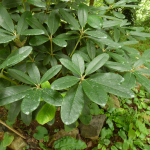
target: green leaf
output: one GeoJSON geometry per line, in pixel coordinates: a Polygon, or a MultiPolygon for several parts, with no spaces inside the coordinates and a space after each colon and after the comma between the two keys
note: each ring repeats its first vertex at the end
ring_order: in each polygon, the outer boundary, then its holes
{"type": "Polygon", "coordinates": [[[2,4],[0,4],[0,26],[1,26],[5,29],[13,33],[14,33],[14,26],[13,21],[10,16],[5,7],[4,8],[2,4]]]}
{"type": "Polygon", "coordinates": [[[18,0],[12,0],[14,1],[10,0],[3,0],[2,3],[3,6],[5,6],[5,8],[13,8],[18,6],[22,4],[22,1],[18,0]]]}
{"type": "Polygon", "coordinates": [[[43,76],[41,79],[41,82],[39,83],[44,83],[44,82],[49,80],[53,77],[61,70],[62,66],[60,65],[56,65],[54,66],[47,71],[43,76]]]}
{"type": "Polygon", "coordinates": [[[40,35],[45,33],[43,30],[39,29],[29,29],[27,30],[26,30],[22,32],[21,31],[21,35],[40,35]]]}
{"type": "Polygon", "coordinates": [[[14,78],[24,83],[34,85],[34,81],[27,75],[23,72],[19,70],[15,69],[8,69],[8,71],[9,75],[10,75],[14,78]]]}
{"type": "Polygon", "coordinates": [[[20,48],[9,55],[7,59],[0,65],[0,69],[2,68],[6,68],[5,67],[14,65],[18,63],[24,59],[31,53],[32,49],[33,48],[29,46],[25,46],[25,47],[20,48]]]}
{"type": "Polygon", "coordinates": [[[88,15],[88,17],[87,21],[90,26],[94,28],[100,29],[102,27],[103,23],[103,21],[99,16],[95,15],[88,15]]]}
{"type": "Polygon", "coordinates": [[[134,73],[129,72],[127,73],[125,73],[123,77],[124,77],[125,80],[122,82],[122,86],[126,86],[124,87],[131,89],[134,87],[135,87],[136,81],[136,79],[134,75],[132,74],[134,73]]]}
{"type": "Polygon", "coordinates": [[[46,81],[40,85],[42,86],[40,87],[45,88],[51,88],[51,86],[49,82],[50,81],[46,81]]]}
{"type": "Polygon", "coordinates": [[[32,89],[28,91],[22,102],[21,107],[22,112],[26,114],[27,115],[28,115],[38,107],[40,103],[41,97],[42,92],[41,89],[36,89],[32,90],[32,89]]]}
{"type": "Polygon", "coordinates": [[[62,77],[56,80],[51,84],[51,88],[55,90],[59,90],[66,89],[74,85],[79,81],[80,81],[80,79],[74,76],[68,76],[70,75],[63,77],[62,77]]]}
{"type": "Polygon", "coordinates": [[[88,9],[87,5],[86,5],[82,3],[80,3],[78,9],[77,14],[78,12],[78,17],[81,27],[84,27],[87,21],[88,15],[88,9]]]}
{"type": "Polygon", "coordinates": [[[50,13],[49,17],[48,18],[48,25],[51,35],[53,35],[57,30],[59,26],[60,21],[60,17],[57,11],[56,10],[52,10],[50,13]]]}
{"type": "Polygon", "coordinates": [[[38,46],[43,44],[48,41],[49,41],[49,38],[44,36],[36,36],[32,38],[29,42],[30,45],[34,46],[38,46]]]}
{"type": "Polygon", "coordinates": [[[27,70],[27,71],[29,75],[32,80],[32,83],[33,81],[36,85],[40,84],[40,73],[38,67],[34,64],[36,63],[30,62],[28,62],[26,66],[27,70]]]}
{"type": "Polygon", "coordinates": [[[8,148],[3,146],[3,142],[1,140],[0,145],[0,149],[3,150],[7,150],[5,149],[8,148]]]}
{"type": "Polygon", "coordinates": [[[27,125],[29,125],[31,123],[32,119],[32,113],[31,113],[28,115],[24,114],[21,110],[21,120],[27,125]]]}
{"type": "Polygon", "coordinates": [[[87,50],[89,57],[93,60],[95,57],[96,50],[95,45],[92,41],[88,40],[90,41],[87,41],[87,50]]]}
{"type": "Polygon", "coordinates": [[[52,38],[52,41],[57,45],[61,47],[66,47],[67,46],[67,42],[63,39],[59,38],[52,38]]]}
{"type": "Polygon", "coordinates": [[[136,138],[136,134],[134,130],[132,129],[133,127],[133,123],[130,123],[129,127],[128,136],[130,139],[135,139],[136,138]]]}
{"type": "Polygon", "coordinates": [[[23,101],[20,100],[12,103],[11,103],[10,107],[8,111],[8,116],[7,117],[8,121],[13,122],[14,122],[18,115],[21,109],[21,102],[23,101]]]}
{"type": "Polygon", "coordinates": [[[121,30],[117,29],[117,27],[114,27],[114,38],[115,42],[118,42],[120,38],[120,31],[121,30]]]}
{"type": "Polygon", "coordinates": [[[150,49],[148,49],[144,51],[142,55],[142,58],[146,59],[147,61],[150,57],[150,49]]]}
{"type": "Polygon", "coordinates": [[[54,142],[54,147],[55,149],[64,150],[64,149],[67,150],[73,149],[71,150],[76,149],[81,149],[79,150],[84,149],[88,146],[86,144],[80,140],[78,140],[68,136],[67,136],[65,137],[64,137],[54,142]]]}
{"type": "Polygon", "coordinates": [[[129,141],[126,139],[124,139],[124,142],[122,148],[124,150],[128,150],[129,148],[129,141]]]}
{"type": "Polygon", "coordinates": [[[28,25],[26,21],[26,17],[27,18],[32,16],[31,12],[27,11],[25,11],[21,16],[18,22],[17,27],[17,32],[20,36],[21,32],[25,31],[28,27],[28,25]]]}
{"type": "Polygon", "coordinates": [[[8,135],[8,132],[5,132],[3,142],[3,146],[6,147],[10,145],[14,139],[14,136],[12,136],[8,135]]]}
{"type": "Polygon", "coordinates": [[[150,34],[148,33],[141,32],[133,31],[128,32],[132,35],[145,37],[150,37],[150,34]]]}
{"type": "Polygon", "coordinates": [[[105,63],[105,66],[111,69],[119,71],[119,72],[130,71],[132,70],[131,66],[127,63],[120,63],[116,62],[108,61],[105,63]]]}
{"type": "Polygon", "coordinates": [[[80,75],[82,75],[84,72],[85,66],[83,58],[78,54],[73,54],[72,59],[73,64],[74,64],[78,67],[80,71],[80,75]]]}
{"type": "Polygon", "coordinates": [[[124,19],[125,17],[126,16],[118,12],[114,11],[112,11],[113,15],[118,18],[124,19]]]}
{"type": "Polygon", "coordinates": [[[135,72],[136,73],[134,73],[137,79],[146,89],[150,94],[150,85],[149,87],[150,83],[150,80],[148,79],[144,76],[135,72]]]}
{"type": "Polygon", "coordinates": [[[78,23],[76,19],[70,14],[63,9],[62,8],[60,9],[59,10],[64,19],[76,29],[79,30],[79,28],[80,28],[78,23]]]}
{"type": "Polygon", "coordinates": [[[17,36],[12,36],[8,35],[4,36],[0,35],[0,44],[3,43],[7,43],[15,39],[16,37],[17,36]]]}
{"type": "Polygon", "coordinates": [[[79,68],[73,63],[69,60],[67,59],[61,58],[60,61],[65,67],[74,73],[78,75],[81,75],[80,68],[79,68]]]}
{"type": "Polygon", "coordinates": [[[26,18],[26,22],[34,29],[42,29],[48,37],[48,32],[47,31],[44,27],[36,18],[32,16],[33,17],[28,17],[26,18]]]}
{"type": "Polygon", "coordinates": [[[123,140],[127,140],[127,135],[126,137],[125,130],[124,132],[121,128],[119,132],[118,133],[118,134],[123,140]]]}
{"type": "Polygon", "coordinates": [[[84,33],[93,37],[100,38],[105,38],[103,39],[107,38],[107,35],[104,33],[100,31],[87,31],[84,33]]]}
{"type": "Polygon", "coordinates": [[[138,69],[134,72],[137,72],[139,74],[143,74],[150,75],[150,69],[138,69]]]}
{"type": "Polygon", "coordinates": [[[133,68],[136,68],[144,64],[146,60],[145,58],[141,58],[139,59],[134,63],[133,68]]]}
{"type": "Polygon", "coordinates": [[[108,99],[107,94],[104,90],[102,86],[100,84],[87,80],[83,80],[82,83],[84,91],[89,98],[94,102],[103,107],[106,105],[108,99]]]}
{"type": "Polygon", "coordinates": [[[5,88],[1,90],[0,91],[0,106],[2,106],[16,101],[21,99],[25,97],[26,94],[31,87],[24,85],[19,85],[17,86],[13,86],[5,88]]]}
{"type": "Polygon", "coordinates": [[[40,7],[46,7],[46,3],[40,0],[27,0],[27,2],[35,6],[40,7]]]}
{"type": "Polygon", "coordinates": [[[44,136],[48,134],[48,132],[46,128],[41,126],[37,126],[36,129],[38,132],[37,133],[33,133],[35,134],[33,135],[36,140],[40,140],[44,139],[44,136]]]}
{"type": "Polygon", "coordinates": [[[96,42],[97,43],[101,43],[109,46],[116,49],[119,48],[123,47],[122,46],[121,44],[117,43],[112,40],[104,38],[99,38],[91,37],[92,36],[88,37],[90,39],[96,42]]]}
{"type": "Polygon", "coordinates": [[[123,46],[122,49],[123,49],[128,52],[128,53],[133,55],[137,57],[140,57],[140,55],[139,51],[133,48],[125,46],[123,46]]]}
{"type": "Polygon", "coordinates": [[[95,82],[99,84],[103,87],[106,92],[111,93],[118,96],[128,98],[133,98],[134,96],[134,94],[131,90],[120,85],[119,80],[118,82],[115,78],[114,80],[115,75],[114,78],[112,75],[112,80],[110,76],[108,76],[108,78],[104,76],[106,74],[102,74],[102,78],[101,76],[97,76],[90,79],[89,81],[95,82]]]}
{"type": "Polygon", "coordinates": [[[90,62],[85,72],[85,75],[88,75],[94,72],[104,65],[109,58],[109,55],[105,53],[103,54],[101,54],[99,55],[90,62]]]}
{"type": "Polygon", "coordinates": [[[113,134],[113,130],[112,132],[110,128],[106,129],[106,127],[104,127],[103,129],[102,127],[101,134],[101,139],[105,139],[105,138],[109,139],[113,134]]]}
{"type": "Polygon", "coordinates": [[[118,150],[115,146],[111,146],[111,150],[118,150]]]}
{"type": "Polygon", "coordinates": [[[64,98],[64,99],[61,106],[61,118],[63,122],[67,125],[74,123],[79,117],[82,111],[84,104],[84,95],[83,91],[82,86],[81,84],[77,85],[76,85],[72,87],[71,87],[64,98]]]}
{"type": "Polygon", "coordinates": [[[117,20],[115,21],[110,21],[112,20],[108,21],[104,21],[103,24],[103,28],[114,27],[115,26],[119,26],[122,22],[117,20]]]}
{"type": "Polygon", "coordinates": [[[108,52],[109,55],[116,61],[123,64],[127,62],[127,60],[125,58],[118,54],[112,52],[108,52]]]}
{"type": "Polygon", "coordinates": [[[51,105],[47,103],[41,108],[41,109],[37,115],[36,119],[38,123],[41,123],[39,124],[43,125],[48,122],[52,120],[54,118],[55,114],[56,111],[55,106],[51,105]]]}
{"type": "Polygon", "coordinates": [[[61,106],[62,101],[62,97],[60,93],[49,88],[43,88],[42,91],[43,91],[42,94],[42,99],[46,102],[51,105],[57,106],[61,106]]]}

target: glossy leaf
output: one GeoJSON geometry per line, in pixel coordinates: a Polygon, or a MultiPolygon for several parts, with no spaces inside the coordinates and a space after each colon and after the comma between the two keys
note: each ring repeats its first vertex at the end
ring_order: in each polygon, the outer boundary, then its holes
{"type": "Polygon", "coordinates": [[[92,41],[88,40],[90,41],[87,41],[87,50],[89,57],[93,60],[95,57],[96,50],[95,45],[92,41]]]}
{"type": "Polygon", "coordinates": [[[55,90],[59,90],[66,89],[74,85],[79,81],[80,81],[80,79],[74,76],[68,76],[70,75],[63,77],[62,77],[56,80],[51,84],[51,88],[55,90]]]}
{"type": "Polygon", "coordinates": [[[54,66],[47,71],[43,76],[41,79],[41,82],[39,83],[44,83],[44,82],[49,80],[53,77],[61,70],[62,66],[60,65],[56,65],[54,66]]]}
{"type": "Polygon", "coordinates": [[[49,38],[44,36],[36,36],[32,38],[29,42],[30,45],[34,46],[38,46],[43,44],[48,41],[49,41],[49,38]]]}
{"type": "Polygon", "coordinates": [[[100,31],[86,31],[85,33],[91,36],[98,38],[107,38],[107,35],[104,33],[100,31]]]}
{"type": "Polygon", "coordinates": [[[121,47],[130,54],[134,55],[135,56],[139,57],[140,55],[139,51],[133,48],[125,46],[121,47]]]}
{"type": "Polygon", "coordinates": [[[100,68],[100,67],[104,65],[109,58],[109,55],[105,53],[103,54],[101,54],[99,55],[90,62],[85,72],[85,75],[88,75],[94,72],[100,68]]]}
{"type": "Polygon", "coordinates": [[[44,34],[48,35],[48,33],[46,29],[44,27],[36,18],[32,16],[33,17],[28,17],[26,18],[26,22],[34,29],[41,29],[46,33],[44,34]]]}
{"type": "Polygon", "coordinates": [[[100,29],[101,28],[103,24],[103,20],[98,16],[96,15],[89,15],[87,21],[90,26],[94,28],[100,29]]]}
{"type": "Polygon", "coordinates": [[[39,29],[29,29],[27,30],[26,30],[22,32],[21,31],[21,35],[40,35],[45,33],[43,30],[39,29]]]}
{"type": "Polygon", "coordinates": [[[88,8],[85,4],[81,3],[80,2],[78,9],[77,14],[78,12],[78,17],[81,27],[84,27],[87,21],[88,15],[88,8]]]}
{"type": "Polygon", "coordinates": [[[23,101],[20,100],[12,103],[11,103],[10,107],[8,111],[8,116],[7,117],[8,121],[13,122],[14,122],[18,115],[21,109],[21,102],[23,101]]]}
{"type": "Polygon", "coordinates": [[[24,98],[22,102],[21,107],[22,112],[26,114],[27,115],[28,115],[38,107],[40,103],[42,91],[39,89],[36,89],[32,90],[28,91],[28,92],[24,98]]]}
{"type": "Polygon", "coordinates": [[[136,80],[135,76],[131,73],[129,72],[130,73],[125,73],[123,77],[124,77],[125,80],[122,82],[122,85],[126,87],[127,88],[132,89],[134,86],[135,88],[136,80]]]}
{"type": "Polygon", "coordinates": [[[23,72],[19,70],[15,69],[8,69],[8,71],[9,75],[10,75],[14,78],[24,83],[34,85],[34,81],[27,75],[23,72]]]}
{"type": "Polygon", "coordinates": [[[59,26],[60,21],[60,17],[57,11],[55,10],[54,10],[50,12],[50,14],[48,18],[48,25],[51,35],[53,35],[57,30],[59,26]]]}
{"type": "Polygon", "coordinates": [[[109,55],[116,61],[123,64],[126,63],[127,60],[125,58],[118,54],[112,52],[108,52],[109,55]]]}
{"type": "Polygon", "coordinates": [[[136,78],[146,89],[150,94],[150,85],[149,87],[150,83],[150,80],[148,79],[144,76],[140,74],[136,73],[134,73],[136,77],[136,78]]]}
{"type": "Polygon", "coordinates": [[[64,150],[64,149],[67,150],[73,149],[71,150],[76,149],[81,149],[79,150],[84,149],[88,146],[86,144],[80,140],[78,140],[68,136],[67,136],[65,137],[64,137],[54,142],[54,147],[55,149],[64,150]]]}
{"type": "Polygon", "coordinates": [[[67,125],[74,123],[79,117],[82,111],[84,104],[84,95],[81,83],[80,85],[76,85],[69,89],[69,90],[64,98],[64,99],[61,106],[61,117],[63,122],[67,125]]]}
{"type": "Polygon", "coordinates": [[[72,62],[80,69],[80,74],[81,76],[84,72],[85,66],[83,58],[78,54],[73,54],[72,58],[72,62]]]}
{"type": "Polygon", "coordinates": [[[27,0],[27,2],[35,6],[40,7],[46,7],[46,3],[40,0],[27,0]]]}
{"type": "Polygon", "coordinates": [[[67,46],[67,42],[63,39],[59,38],[53,38],[52,41],[57,45],[61,47],[66,47],[67,46]]]}
{"type": "Polygon", "coordinates": [[[3,43],[7,43],[15,39],[17,37],[15,36],[11,36],[9,35],[5,36],[1,36],[0,34],[0,44],[3,43]]]}
{"type": "Polygon", "coordinates": [[[2,106],[16,101],[21,99],[25,97],[26,94],[31,87],[24,85],[19,85],[17,86],[13,86],[5,88],[1,90],[0,91],[0,106],[2,106]]]}
{"type": "Polygon", "coordinates": [[[116,62],[108,61],[105,63],[105,66],[111,69],[116,70],[120,72],[129,71],[133,70],[132,69],[130,65],[126,63],[120,63],[116,62]]]}
{"type": "Polygon", "coordinates": [[[60,93],[56,91],[49,88],[43,88],[42,91],[42,99],[49,104],[55,106],[61,106],[62,101],[62,97],[60,93]]]}
{"type": "Polygon", "coordinates": [[[98,78],[93,78],[88,81],[90,81],[95,82],[99,84],[103,87],[106,92],[116,95],[121,97],[128,98],[132,98],[134,97],[134,93],[129,89],[122,86],[121,86],[119,82],[113,82],[110,80],[111,81],[101,80],[101,79],[97,77],[98,78]]]}
{"type": "Polygon", "coordinates": [[[40,73],[38,67],[34,64],[36,63],[30,62],[28,62],[26,66],[27,70],[27,71],[29,75],[32,80],[32,83],[33,81],[36,85],[40,84],[40,73]]]}
{"type": "Polygon", "coordinates": [[[142,55],[142,58],[146,59],[147,61],[150,57],[150,49],[148,49],[144,51],[142,55]]]}
{"type": "Polygon", "coordinates": [[[52,120],[54,118],[55,114],[56,111],[55,106],[51,105],[47,103],[41,108],[41,109],[38,114],[36,118],[37,122],[41,124],[42,125],[43,125],[48,122],[52,120]]]}
{"type": "Polygon", "coordinates": [[[146,60],[145,58],[141,58],[139,59],[134,63],[133,68],[136,68],[144,64],[146,60]]]}
{"type": "Polygon", "coordinates": [[[59,10],[64,19],[76,29],[79,30],[79,25],[76,19],[70,14],[63,9],[62,8],[60,9],[59,10]]]}
{"type": "Polygon", "coordinates": [[[20,36],[21,32],[25,31],[28,27],[28,25],[26,21],[26,17],[27,18],[32,16],[31,12],[27,11],[25,11],[21,16],[18,22],[17,27],[17,32],[20,36]]]}
{"type": "Polygon", "coordinates": [[[89,98],[90,99],[94,102],[103,107],[106,105],[108,98],[107,93],[106,93],[101,85],[97,83],[87,80],[83,80],[82,82],[83,88],[85,93],[89,98]]]}
{"type": "Polygon", "coordinates": [[[32,49],[32,47],[28,46],[24,46],[26,47],[23,47],[10,54],[8,58],[0,65],[0,69],[2,68],[6,68],[5,67],[14,65],[18,63],[24,59],[31,53],[32,49]]]}
{"type": "Polygon", "coordinates": [[[14,26],[13,21],[10,16],[5,7],[4,8],[2,4],[0,4],[0,26],[1,26],[5,29],[13,33],[14,33],[14,26]]]}
{"type": "Polygon", "coordinates": [[[21,111],[21,120],[27,125],[29,125],[31,123],[32,119],[32,113],[31,113],[27,115],[25,114],[21,111]]]}
{"type": "Polygon", "coordinates": [[[63,65],[68,69],[74,73],[78,75],[81,75],[80,68],[79,68],[73,63],[69,60],[67,59],[61,58],[60,61],[62,64],[63,65]]]}

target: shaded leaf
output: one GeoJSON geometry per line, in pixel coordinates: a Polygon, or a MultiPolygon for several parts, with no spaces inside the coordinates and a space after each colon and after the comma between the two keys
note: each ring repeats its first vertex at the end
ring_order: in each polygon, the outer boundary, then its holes
{"type": "Polygon", "coordinates": [[[40,35],[45,33],[43,30],[39,29],[29,29],[27,30],[26,30],[22,32],[21,31],[21,35],[40,35]]]}
{"type": "Polygon", "coordinates": [[[49,38],[44,36],[36,36],[32,38],[29,42],[29,44],[33,46],[37,46],[41,45],[46,42],[49,41],[49,38]]]}
{"type": "Polygon", "coordinates": [[[27,0],[27,2],[35,6],[40,7],[46,7],[46,3],[40,0],[27,0]]]}
{"type": "Polygon", "coordinates": [[[32,113],[31,113],[27,115],[25,114],[21,111],[21,120],[27,125],[29,125],[31,123],[32,119],[32,113]]]}
{"type": "Polygon", "coordinates": [[[61,106],[62,101],[62,97],[60,93],[56,91],[49,88],[43,88],[42,91],[42,99],[46,102],[51,105],[57,106],[61,106]]]}
{"type": "Polygon", "coordinates": [[[63,39],[59,38],[53,38],[52,41],[57,45],[61,47],[66,47],[67,46],[67,42],[63,39]]]}
{"type": "Polygon", "coordinates": [[[0,44],[3,43],[7,43],[15,39],[17,37],[15,36],[11,36],[9,35],[5,36],[1,36],[0,34],[0,44]]]}
{"type": "Polygon", "coordinates": [[[19,85],[17,86],[13,86],[5,88],[1,90],[0,91],[0,106],[2,106],[16,101],[21,99],[25,97],[26,94],[31,87],[24,85],[19,85]]]}

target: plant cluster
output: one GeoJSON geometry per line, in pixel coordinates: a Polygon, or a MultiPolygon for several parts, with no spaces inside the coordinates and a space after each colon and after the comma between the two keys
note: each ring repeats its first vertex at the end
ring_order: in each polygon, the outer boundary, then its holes
{"type": "Polygon", "coordinates": [[[9,0],[3,0],[0,4],[0,91],[0,106],[5,106],[9,107],[8,116],[8,121],[13,122],[19,114],[24,123],[29,125],[31,121],[36,119],[41,125],[54,121],[56,109],[61,105],[61,118],[66,126],[76,123],[78,119],[85,124],[89,124],[91,117],[89,103],[93,103],[93,105],[97,105],[102,108],[106,105],[110,93],[123,98],[134,98],[135,94],[131,89],[135,86],[136,82],[140,83],[150,93],[150,80],[143,75],[150,75],[150,54],[150,50],[146,50],[142,55],[135,49],[128,46],[129,45],[138,43],[138,39],[142,39],[150,36],[150,34],[142,32],[143,28],[139,27],[129,27],[130,23],[126,20],[124,15],[119,12],[115,12],[113,8],[130,7],[136,7],[129,4],[134,0],[121,0],[115,3],[113,0],[107,0],[107,5],[102,7],[87,6],[82,1],[68,2],[61,0],[50,1],[32,0],[14,0],[13,2],[9,0]],[[145,68],[140,68],[144,64],[145,68]]]}

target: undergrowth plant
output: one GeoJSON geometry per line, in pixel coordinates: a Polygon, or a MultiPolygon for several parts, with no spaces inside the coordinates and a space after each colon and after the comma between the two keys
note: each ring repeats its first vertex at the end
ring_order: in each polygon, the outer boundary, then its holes
{"type": "Polygon", "coordinates": [[[121,0],[115,3],[114,0],[107,0],[105,5],[102,7],[87,6],[83,1],[73,1],[57,0],[53,1],[49,0],[45,1],[37,0],[3,0],[0,4],[0,91],[0,106],[7,106],[9,108],[8,115],[8,121],[13,122],[19,114],[24,123],[29,125],[31,121],[36,119],[41,125],[47,123],[51,124],[54,122],[56,109],[61,106],[61,119],[67,127],[75,124],[78,119],[85,124],[89,124],[91,117],[89,102],[93,105],[97,105],[103,109],[108,100],[109,93],[125,98],[134,98],[134,93],[131,89],[135,86],[136,82],[142,84],[147,91],[150,92],[150,80],[144,75],[150,75],[150,49],[144,51],[142,55],[134,48],[129,47],[129,45],[138,43],[138,39],[144,39],[150,36],[150,34],[142,32],[143,27],[131,27],[130,24],[122,13],[114,11],[121,7],[137,7],[130,4],[133,0],[121,0]]]}

